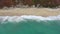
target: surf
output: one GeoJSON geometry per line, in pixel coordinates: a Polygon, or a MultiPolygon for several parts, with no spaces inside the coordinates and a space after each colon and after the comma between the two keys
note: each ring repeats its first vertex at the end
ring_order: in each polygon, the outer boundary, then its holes
{"type": "Polygon", "coordinates": [[[28,15],[24,15],[20,16],[0,16],[0,34],[60,34],[60,15],[56,16],[52,16],[44,17],[40,16],[28,15]]]}

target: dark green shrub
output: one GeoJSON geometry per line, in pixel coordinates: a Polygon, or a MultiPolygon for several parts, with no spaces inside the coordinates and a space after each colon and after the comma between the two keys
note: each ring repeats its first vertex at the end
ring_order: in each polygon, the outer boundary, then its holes
{"type": "Polygon", "coordinates": [[[50,7],[50,8],[59,6],[60,4],[60,2],[59,4],[60,0],[59,2],[56,1],[58,0],[33,0],[33,1],[36,5],[39,4],[44,7],[50,7]]]}

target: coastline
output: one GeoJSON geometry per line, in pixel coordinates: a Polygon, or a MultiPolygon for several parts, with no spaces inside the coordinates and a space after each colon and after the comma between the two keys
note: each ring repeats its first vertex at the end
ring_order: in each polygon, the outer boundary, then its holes
{"type": "Polygon", "coordinates": [[[10,9],[1,9],[0,12],[0,16],[17,16],[26,15],[30,15],[43,16],[55,16],[60,15],[60,7],[59,9],[55,9],[43,8],[14,8],[10,9]]]}

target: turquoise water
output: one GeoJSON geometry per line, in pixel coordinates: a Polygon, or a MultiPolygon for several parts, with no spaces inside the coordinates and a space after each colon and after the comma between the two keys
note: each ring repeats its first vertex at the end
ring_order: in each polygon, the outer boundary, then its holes
{"type": "Polygon", "coordinates": [[[1,23],[0,21],[0,34],[60,34],[60,20],[50,20],[42,21],[30,20],[26,20],[18,22],[13,22],[7,21],[2,24],[1,23]]]}

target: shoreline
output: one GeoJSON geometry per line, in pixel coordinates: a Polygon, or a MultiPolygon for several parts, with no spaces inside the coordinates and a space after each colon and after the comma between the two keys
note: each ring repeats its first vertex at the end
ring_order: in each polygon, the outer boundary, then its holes
{"type": "Polygon", "coordinates": [[[45,16],[43,17],[48,16],[55,16],[60,15],[60,7],[59,9],[55,9],[43,8],[13,8],[11,9],[1,9],[0,12],[0,16],[15,16],[28,15],[32,15],[41,16],[45,16]]]}

